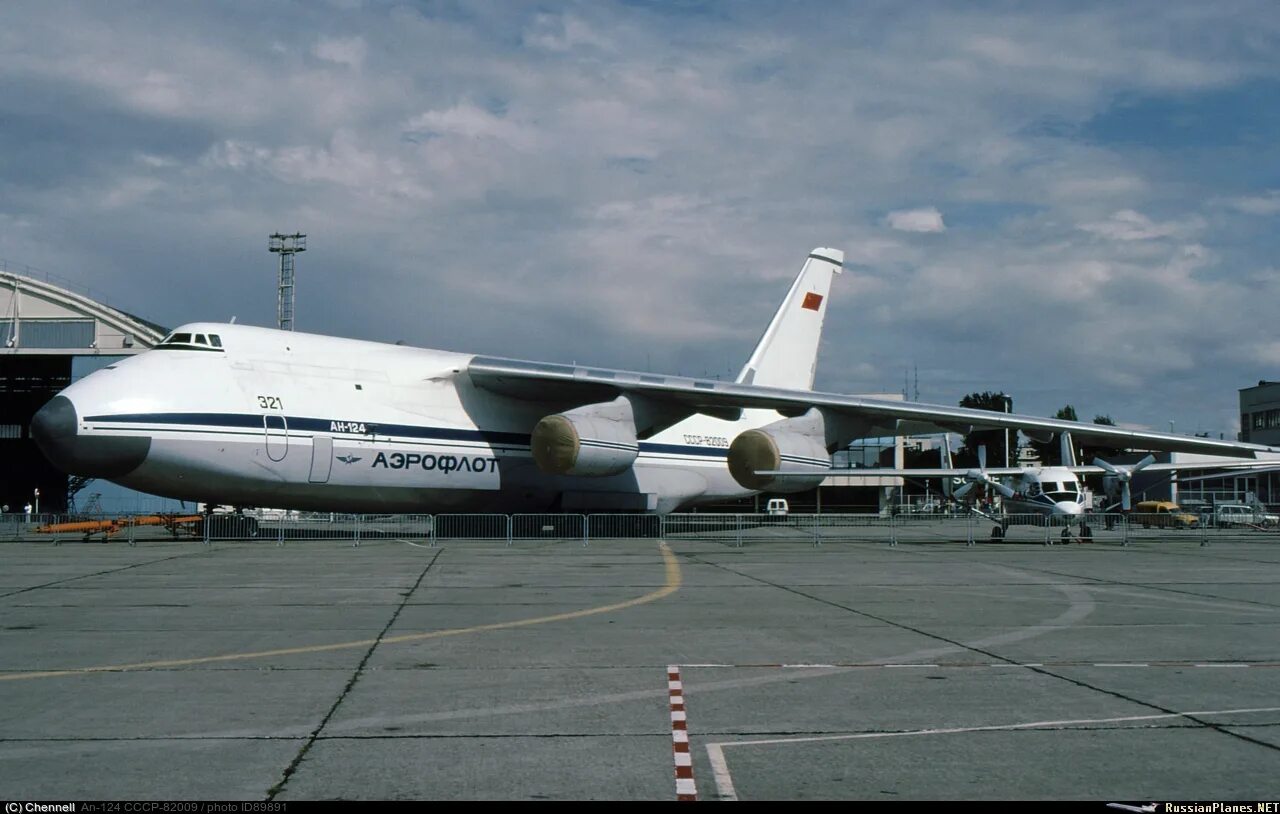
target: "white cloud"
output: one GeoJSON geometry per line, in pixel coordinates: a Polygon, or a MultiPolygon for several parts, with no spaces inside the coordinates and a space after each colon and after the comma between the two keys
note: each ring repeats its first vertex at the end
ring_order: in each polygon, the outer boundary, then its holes
{"type": "Polygon", "coordinates": [[[367,46],[365,41],[361,36],[345,38],[320,38],[313,47],[312,52],[314,56],[321,60],[344,65],[357,69],[363,65],[367,52],[367,46]]]}
{"type": "Polygon", "coordinates": [[[940,211],[934,207],[894,211],[887,214],[886,221],[890,227],[898,231],[931,233],[942,232],[947,230],[940,211]]]}
{"type": "Polygon", "coordinates": [[[1083,231],[1113,240],[1124,241],[1136,241],[1185,236],[1197,230],[1203,223],[1198,219],[1184,222],[1172,222],[1158,223],[1136,211],[1128,209],[1112,213],[1108,219],[1082,224],[1078,227],[1083,231]]]}
{"type": "Polygon", "coordinates": [[[612,42],[579,17],[571,15],[538,14],[524,35],[522,40],[528,46],[556,52],[565,52],[577,47],[586,46],[606,49],[612,47],[612,42]]]}
{"type": "Polygon", "coordinates": [[[1280,213],[1280,190],[1271,190],[1264,195],[1229,198],[1222,201],[1226,206],[1243,213],[1252,215],[1267,216],[1280,213]]]}
{"type": "Polygon", "coordinates": [[[444,109],[430,110],[414,116],[405,123],[403,130],[412,137],[427,139],[444,136],[454,136],[470,139],[489,139],[504,143],[518,149],[529,149],[536,144],[536,133],[533,127],[492,113],[470,103],[463,103],[444,109]]]}

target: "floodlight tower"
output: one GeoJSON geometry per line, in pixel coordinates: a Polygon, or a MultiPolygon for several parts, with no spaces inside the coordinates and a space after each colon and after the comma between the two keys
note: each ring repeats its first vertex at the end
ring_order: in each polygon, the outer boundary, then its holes
{"type": "Polygon", "coordinates": [[[292,331],[294,327],[294,302],[295,294],[294,271],[294,254],[306,250],[306,235],[301,233],[289,235],[276,233],[269,236],[269,251],[280,255],[278,298],[278,327],[282,330],[292,331]]]}

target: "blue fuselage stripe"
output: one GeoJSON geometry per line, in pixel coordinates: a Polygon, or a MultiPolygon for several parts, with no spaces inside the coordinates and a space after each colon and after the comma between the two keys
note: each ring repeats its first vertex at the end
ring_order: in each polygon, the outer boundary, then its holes
{"type": "MultiPolygon", "coordinates": [[[[341,436],[373,439],[377,436],[386,436],[446,441],[467,441],[495,445],[529,447],[530,434],[485,430],[435,427],[370,422],[353,422],[349,419],[336,420],[268,414],[200,413],[152,413],[87,416],[84,421],[122,424],[206,428],[233,428],[263,431],[265,417],[283,419],[283,425],[272,427],[274,431],[284,432],[286,424],[289,431],[328,433],[341,436]],[[346,432],[333,430],[335,424],[349,426],[362,423],[367,433],[346,432]]],[[[639,442],[640,452],[721,458],[727,457],[728,449],[645,442],[639,442]]]]}

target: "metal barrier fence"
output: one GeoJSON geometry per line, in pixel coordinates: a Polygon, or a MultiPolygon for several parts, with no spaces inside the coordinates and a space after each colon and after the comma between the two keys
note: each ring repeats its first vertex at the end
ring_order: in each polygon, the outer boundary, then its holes
{"type": "Polygon", "coordinates": [[[1124,545],[1137,541],[1197,540],[1206,545],[1216,541],[1270,541],[1280,539],[1280,526],[1238,519],[1216,523],[1211,515],[1090,513],[1065,524],[1062,519],[1033,515],[984,516],[976,513],[846,514],[589,514],[494,514],[372,515],[288,512],[254,516],[250,514],[87,516],[0,514],[0,541],[122,541],[131,544],[148,541],[191,540],[207,543],[233,540],[283,543],[300,540],[337,540],[359,545],[362,541],[391,540],[431,546],[447,542],[484,542],[588,545],[592,540],[639,538],[712,542],[734,546],[781,542],[819,545],[835,543],[1033,543],[1048,545],[1067,543],[1106,543],[1124,545]]]}

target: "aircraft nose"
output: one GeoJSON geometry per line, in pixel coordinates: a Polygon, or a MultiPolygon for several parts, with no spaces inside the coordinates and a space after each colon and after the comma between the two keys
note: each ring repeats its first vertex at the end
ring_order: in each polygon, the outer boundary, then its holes
{"type": "Polygon", "coordinates": [[[78,418],[74,403],[68,397],[59,395],[42,407],[32,418],[31,427],[32,437],[45,456],[60,469],[70,474],[109,478],[122,476],[137,468],[145,459],[150,449],[150,438],[86,436],[78,433],[78,418]]]}
{"type": "Polygon", "coordinates": [[[1055,504],[1055,513],[1070,516],[1074,516],[1083,514],[1083,506],[1075,502],[1067,501],[1062,501],[1055,504]]]}

